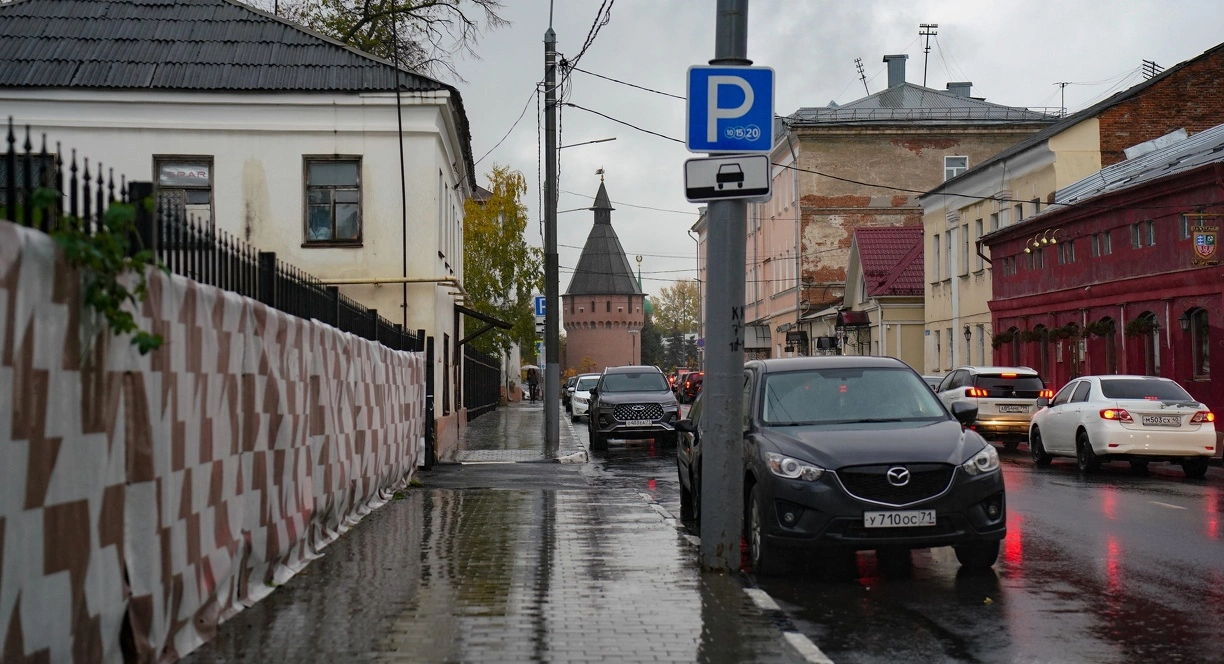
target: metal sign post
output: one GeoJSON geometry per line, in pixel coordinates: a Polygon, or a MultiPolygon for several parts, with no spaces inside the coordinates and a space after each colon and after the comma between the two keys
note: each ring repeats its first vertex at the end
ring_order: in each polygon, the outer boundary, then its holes
{"type": "MultiPolygon", "coordinates": [[[[747,203],[742,199],[712,201],[708,208],[708,284],[704,309],[706,372],[704,387],[705,413],[703,420],[701,559],[704,569],[730,572],[739,569],[743,516],[743,392],[745,261],[747,203]]],[[[717,8],[715,68],[690,68],[688,149],[707,152],[768,151],[772,137],[772,71],[768,79],[769,89],[757,89],[757,76],[742,76],[751,63],[746,57],[748,0],[718,0],[717,8]],[[761,143],[761,131],[768,137],[761,143]]],[[[739,182],[724,172],[724,181],[739,182]]],[[[715,191],[718,179],[715,167],[715,191]]]]}

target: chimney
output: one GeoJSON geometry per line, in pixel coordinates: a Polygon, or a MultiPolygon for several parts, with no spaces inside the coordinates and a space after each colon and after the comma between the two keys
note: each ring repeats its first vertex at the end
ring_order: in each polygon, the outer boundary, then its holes
{"type": "Polygon", "coordinates": [[[908,54],[900,54],[896,55],[887,55],[882,60],[888,64],[888,87],[891,88],[906,83],[906,61],[908,58],[908,54]]]}
{"type": "Polygon", "coordinates": [[[970,91],[972,86],[972,82],[948,82],[946,87],[949,92],[957,97],[968,98],[970,97],[970,91]]]}

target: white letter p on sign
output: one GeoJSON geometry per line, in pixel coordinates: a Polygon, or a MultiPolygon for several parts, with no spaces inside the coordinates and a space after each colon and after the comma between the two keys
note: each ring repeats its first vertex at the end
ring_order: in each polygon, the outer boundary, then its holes
{"type": "Polygon", "coordinates": [[[754,102],[754,92],[745,79],[737,76],[709,76],[708,81],[708,102],[707,141],[712,143],[718,140],[717,122],[721,119],[731,119],[741,117],[747,113],[752,107],[754,102]],[[739,87],[744,93],[745,99],[739,107],[733,108],[719,108],[718,103],[718,89],[720,85],[731,85],[739,87]]]}

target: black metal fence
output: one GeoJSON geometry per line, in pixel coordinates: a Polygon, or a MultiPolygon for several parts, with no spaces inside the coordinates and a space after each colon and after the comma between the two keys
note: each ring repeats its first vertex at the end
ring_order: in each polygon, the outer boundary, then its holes
{"type": "Polygon", "coordinates": [[[484,353],[468,345],[464,345],[464,403],[467,409],[467,420],[471,421],[477,417],[495,409],[499,403],[501,371],[499,359],[495,356],[484,353]]]}
{"type": "Polygon", "coordinates": [[[151,212],[144,203],[156,195],[150,182],[127,182],[122,175],[117,186],[113,171],[97,161],[92,172],[87,158],[80,169],[74,149],[66,168],[58,142],[53,153],[48,152],[45,134],[38,152],[34,151],[28,126],[20,150],[10,117],[5,152],[0,161],[0,218],[53,233],[66,215],[81,222],[86,231],[98,229],[108,206],[118,201],[136,203],[136,248],[152,248],[158,261],[174,273],[202,283],[248,296],[289,314],[308,319],[312,318],[396,350],[422,351],[426,348],[424,330],[409,331],[340,293],[338,287],[325,285],[318,279],[277,259],[274,252],[263,252],[229,234],[213,228],[210,221],[193,218],[173,195],[158,195],[151,212]],[[36,209],[38,190],[54,192],[47,205],[36,209]]]}

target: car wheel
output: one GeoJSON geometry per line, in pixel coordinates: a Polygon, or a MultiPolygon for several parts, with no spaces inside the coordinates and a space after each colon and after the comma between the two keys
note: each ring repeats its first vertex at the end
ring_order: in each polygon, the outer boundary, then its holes
{"type": "Polygon", "coordinates": [[[1018,449],[1020,442],[1018,441],[1004,441],[1004,449],[1010,452],[1014,452],[1018,449]]]}
{"type": "Polygon", "coordinates": [[[571,414],[571,422],[576,422],[580,421],[581,417],[582,416],[571,414]]]}
{"type": "Polygon", "coordinates": [[[1131,461],[1130,464],[1132,474],[1139,476],[1145,476],[1149,474],[1149,461],[1131,461]]]}
{"type": "Polygon", "coordinates": [[[1101,463],[1094,451],[1086,433],[1081,430],[1077,435],[1076,439],[1077,459],[1077,465],[1080,471],[1084,473],[1090,473],[1095,472],[1100,469],[1101,463]]]}
{"type": "Polygon", "coordinates": [[[691,521],[693,518],[693,493],[691,489],[686,487],[684,481],[684,473],[677,462],[677,472],[680,489],[680,517],[681,521],[691,521]]]}
{"type": "Polygon", "coordinates": [[[1035,428],[1030,433],[1029,447],[1034,463],[1038,466],[1048,466],[1052,460],[1052,456],[1046,452],[1039,429],[1035,428]]]}
{"type": "Polygon", "coordinates": [[[1198,457],[1182,461],[1181,465],[1187,478],[1194,479],[1201,479],[1205,477],[1208,469],[1208,457],[1198,457]]]}
{"type": "Polygon", "coordinates": [[[771,546],[765,536],[764,528],[766,506],[761,502],[759,486],[754,484],[750,490],[746,517],[749,558],[754,573],[763,576],[772,576],[784,573],[786,568],[781,557],[781,552],[771,546]]]}
{"type": "Polygon", "coordinates": [[[978,541],[961,544],[953,547],[959,563],[965,568],[981,570],[990,568],[996,562],[1000,548],[1000,539],[990,541],[978,541]]]}

